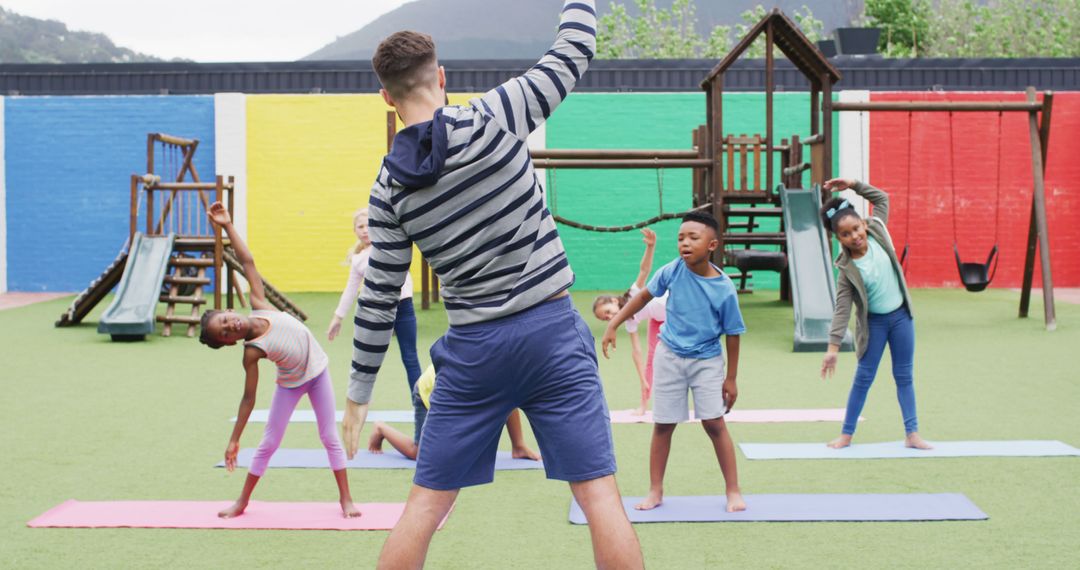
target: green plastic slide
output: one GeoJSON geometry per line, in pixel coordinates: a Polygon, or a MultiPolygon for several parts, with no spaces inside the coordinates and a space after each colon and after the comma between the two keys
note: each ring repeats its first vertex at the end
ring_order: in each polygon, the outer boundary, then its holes
{"type": "Polygon", "coordinates": [[[174,235],[159,237],[147,237],[137,232],[129,249],[129,257],[113,300],[100,319],[98,326],[98,333],[110,334],[113,340],[142,340],[145,336],[154,332],[156,324],[155,319],[156,308],[173,247],[174,235]]]}
{"type": "MultiPolygon", "coordinates": [[[[829,332],[835,304],[835,285],[830,243],[819,216],[821,197],[819,188],[805,189],[789,189],[781,185],[779,189],[783,210],[795,324],[794,352],[813,352],[826,350],[829,342],[829,332]]],[[[845,351],[852,350],[851,333],[847,332],[840,348],[845,351]]]]}

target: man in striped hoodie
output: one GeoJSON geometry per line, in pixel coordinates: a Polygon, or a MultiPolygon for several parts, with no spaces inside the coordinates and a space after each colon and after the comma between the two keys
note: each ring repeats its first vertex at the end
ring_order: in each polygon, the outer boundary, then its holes
{"type": "Polygon", "coordinates": [[[526,138],[564,100],[584,72],[595,51],[595,0],[566,0],[554,45],[534,67],[463,106],[445,106],[445,72],[438,64],[430,36],[402,31],[387,38],[377,49],[372,62],[383,86],[381,93],[404,122],[370,192],[369,228],[373,249],[355,320],[353,367],[343,428],[349,457],[355,454],[375,378],[390,341],[398,298],[416,245],[440,277],[451,329],[430,350],[438,376],[420,445],[414,484],[404,515],[384,545],[379,568],[413,568],[422,566],[433,532],[452,506],[460,488],[491,482],[501,428],[511,410],[519,407],[527,414],[541,449],[548,478],[567,480],[590,523],[596,562],[599,567],[641,568],[641,548],[626,516],[613,475],[616,469],[609,418],[597,367],[594,337],[572,304],[567,291],[575,279],[530,159],[526,138]]]}

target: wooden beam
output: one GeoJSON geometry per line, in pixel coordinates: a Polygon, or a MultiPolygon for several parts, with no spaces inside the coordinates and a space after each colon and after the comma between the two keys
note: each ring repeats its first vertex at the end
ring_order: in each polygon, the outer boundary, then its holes
{"type": "MultiPolygon", "coordinates": [[[[1029,126],[1032,154],[1032,167],[1034,186],[1031,216],[1019,315],[1022,318],[1027,316],[1032,285],[1036,245],[1040,252],[1041,269],[1044,301],[1044,318],[1046,329],[1051,331],[1056,329],[1056,313],[1054,303],[1046,209],[1044,178],[1050,131],[1050,122],[1053,98],[1053,93],[1044,94],[1042,123],[1040,127],[1036,111],[1029,112],[1029,126]]],[[[1027,98],[1029,102],[1035,101],[1035,89],[1028,87],[1027,98]]]]}
{"type": "Polygon", "coordinates": [[[772,146],[774,138],[773,125],[773,109],[775,85],[775,63],[774,59],[775,29],[772,18],[766,26],[766,139],[766,192],[773,192],[773,157],[772,146]]]}

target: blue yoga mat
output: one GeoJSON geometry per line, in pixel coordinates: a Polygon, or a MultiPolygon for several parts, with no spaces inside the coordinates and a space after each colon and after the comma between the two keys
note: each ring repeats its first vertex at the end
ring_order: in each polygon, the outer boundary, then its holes
{"type": "Polygon", "coordinates": [[[740,443],[739,447],[748,459],[872,459],[905,458],[972,457],[1013,457],[1080,456],[1080,450],[1059,441],[1020,441],[974,441],[930,442],[934,449],[922,450],[906,448],[902,442],[866,443],[857,443],[843,449],[832,449],[821,443],[740,443]]]}
{"type": "MultiPolygon", "coordinates": [[[[380,411],[368,411],[366,422],[373,422],[380,421],[388,423],[414,423],[414,412],[410,410],[398,410],[380,411]]],[[[290,418],[290,423],[316,423],[316,417],[312,409],[295,410],[290,418]]],[[[264,409],[252,410],[248,422],[264,423],[268,421],[269,410],[264,409]]],[[[344,412],[340,410],[335,413],[336,422],[342,422],[344,412]]],[[[229,421],[236,422],[236,416],[229,421]]]]}
{"type": "MultiPolygon", "coordinates": [[[[268,465],[269,468],[329,468],[329,463],[325,449],[290,449],[280,448],[272,456],[268,465]]],[[[356,456],[347,463],[348,468],[359,469],[415,469],[416,462],[405,457],[395,450],[387,449],[383,454],[374,454],[365,450],[358,452],[356,456]]],[[[543,469],[543,462],[521,459],[513,459],[510,452],[499,451],[496,460],[495,470],[512,470],[543,469]]],[[[239,452],[236,466],[246,468],[250,467],[255,450],[251,448],[245,448],[239,452]]],[[[224,462],[220,462],[214,467],[224,467],[224,462]]]]}
{"type": "MultiPolygon", "coordinates": [[[[745,495],[748,510],[736,513],[726,513],[726,498],[722,496],[676,497],[665,497],[663,504],[652,510],[640,511],[633,508],[642,498],[623,497],[624,507],[632,523],[685,522],[742,522],[897,521],[982,520],[989,518],[963,494],[954,493],[935,494],[779,494],[745,495]]],[[[577,502],[572,500],[569,519],[572,524],[587,524],[584,514],[577,502]]]]}

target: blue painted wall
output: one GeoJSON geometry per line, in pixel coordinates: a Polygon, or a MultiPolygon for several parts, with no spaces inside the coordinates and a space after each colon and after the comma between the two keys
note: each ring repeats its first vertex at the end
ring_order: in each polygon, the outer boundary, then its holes
{"type": "Polygon", "coordinates": [[[146,170],[146,135],[152,131],[201,140],[194,163],[203,180],[211,180],[214,174],[214,100],[212,96],[121,97],[13,97],[6,100],[5,110],[7,189],[8,273],[9,291],[77,291],[86,287],[113,259],[127,238],[130,195],[129,176],[146,170]]]}

